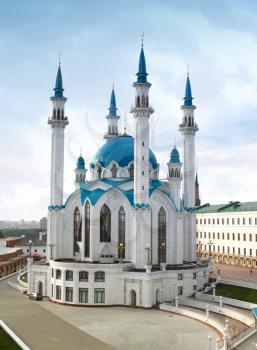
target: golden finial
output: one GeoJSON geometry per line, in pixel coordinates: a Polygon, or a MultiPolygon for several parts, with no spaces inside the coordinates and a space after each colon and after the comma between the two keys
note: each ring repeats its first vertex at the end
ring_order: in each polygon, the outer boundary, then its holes
{"type": "Polygon", "coordinates": [[[115,80],[113,76],[112,88],[114,91],[114,82],[115,80]]]}
{"type": "Polygon", "coordinates": [[[187,64],[187,77],[189,77],[189,64],[187,64]]]}
{"type": "Polygon", "coordinates": [[[61,64],[61,58],[62,54],[63,53],[59,52],[59,67],[61,64]]]}
{"type": "Polygon", "coordinates": [[[143,49],[144,45],[144,33],[143,31],[141,38],[141,46],[143,49]]]}

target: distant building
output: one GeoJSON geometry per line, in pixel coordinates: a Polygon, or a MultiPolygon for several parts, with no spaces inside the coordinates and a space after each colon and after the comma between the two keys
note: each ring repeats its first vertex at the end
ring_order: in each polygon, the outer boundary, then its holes
{"type": "Polygon", "coordinates": [[[38,255],[43,258],[46,257],[47,247],[47,236],[45,232],[41,232],[37,235],[32,235],[25,237],[24,237],[17,242],[14,246],[14,248],[18,248],[22,250],[25,255],[29,255],[29,240],[33,241],[32,242],[31,247],[31,252],[32,256],[34,255],[38,255]]]}
{"type": "Polygon", "coordinates": [[[27,262],[26,257],[21,249],[20,249],[15,250],[17,251],[0,254],[0,278],[8,275],[12,273],[17,271],[26,266],[27,262]]]}
{"type": "Polygon", "coordinates": [[[47,230],[47,219],[46,217],[42,217],[40,220],[40,230],[44,232],[48,231],[47,230]]]}
{"type": "Polygon", "coordinates": [[[205,257],[211,254],[216,262],[242,266],[257,267],[257,202],[240,202],[236,201],[225,204],[216,205],[204,204],[196,209],[196,230],[197,248],[200,255],[205,257]]]}

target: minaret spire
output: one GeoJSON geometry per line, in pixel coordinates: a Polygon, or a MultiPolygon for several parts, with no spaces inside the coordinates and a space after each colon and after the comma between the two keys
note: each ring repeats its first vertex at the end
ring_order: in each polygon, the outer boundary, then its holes
{"type": "Polygon", "coordinates": [[[52,131],[52,142],[51,165],[51,191],[50,206],[63,206],[63,189],[64,155],[64,129],[69,123],[68,119],[65,115],[65,105],[67,98],[63,96],[63,83],[60,62],[59,63],[57,73],[55,86],[54,91],[54,95],[50,99],[53,105],[52,114],[51,118],[48,119],[48,123],[51,127],[52,131]]]}
{"type": "Polygon", "coordinates": [[[195,186],[195,206],[200,206],[201,204],[199,189],[198,175],[196,171],[195,186]]]}
{"type": "Polygon", "coordinates": [[[110,107],[108,108],[109,112],[106,118],[108,121],[108,128],[107,132],[104,137],[104,138],[109,139],[115,137],[119,135],[118,130],[118,121],[120,118],[117,114],[116,99],[114,87],[114,83],[113,83],[110,101],[110,107]]]}

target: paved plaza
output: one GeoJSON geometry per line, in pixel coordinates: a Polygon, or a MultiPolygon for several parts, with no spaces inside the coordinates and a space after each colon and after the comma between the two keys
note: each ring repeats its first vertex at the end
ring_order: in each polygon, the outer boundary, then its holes
{"type": "Polygon", "coordinates": [[[248,267],[242,267],[229,265],[219,264],[215,264],[213,270],[212,276],[217,277],[221,277],[225,279],[235,280],[244,282],[257,284],[257,269],[252,269],[248,267]]]}
{"type": "MultiPolygon", "coordinates": [[[[25,296],[7,286],[7,280],[0,282],[0,316],[32,350],[71,350],[89,349],[106,350],[110,349],[123,350],[188,350],[194,348],[201,350],[208,350],[208,335],[212,335],[214,340],[218,337],[215,330],[197,321],[184,317],[157,310],[147,310],[134,308],[116,307],[93,307],[76,307],[60,305],[47,301],[39,302],[31,301],[25,296]]],[[[10,279],[16,281],[16,275],[10,279]]]]}

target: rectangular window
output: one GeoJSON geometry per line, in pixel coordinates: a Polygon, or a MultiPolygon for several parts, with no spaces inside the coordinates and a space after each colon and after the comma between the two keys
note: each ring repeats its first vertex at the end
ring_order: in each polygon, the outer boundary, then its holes
{"type": "Polygon", "coordinates": [[[204,219],[204,225],[206,225],[206,219],[204,219]]]}
{"type": "Polygon", "coordinates": [[[53,288],[54,288],[53,284],[51,284],[51,296],[53,299],[53,288]]]}
{"type": "Polygon", "coordinates": [[[196,232],[196,238],[198,238],[198,232],[196,232]]]}
{"type": "Polygon", "coordinates": [[[196,219],[196,224],[198,224],[198,219],[196,219]]]}
{"type": "Polygon", "coordinates": [[[249,241],[252,241],[252,234],[249,234],[249,241]]]}
{"type": "Polygon", "coordinates": [[[232,239],[235,240],[235,233],[232,233],[232,239]]]}
{"type": "Polygon", "coordinates": [[[233,217],[232,219],[232,225],[236,224],[235,223],[235,219],[233,217]]]}
{"type": "Polygon", "coordinates": [[[197,287],[196,285],[193,285],[193,289],[194,291],[198,288],[197,287]]]}
{"type": "Polygon", "coordinates": [[[94,303],[105,303],[105,290],[101,288],[95,288],[94,291],[94,303]]]}
{"type": "Polygon", "coordinates": [[[240,225],[240,218],[237,218],[237,224],[240,225]]]}
{"type": "Polygon", "coordinates": [[[257,225],[257,218],[255,218],[255,225],[257,225]]]}
{"type": "Polygon", "coordinates": [[[66,301],[69,302],[73,302],[73,288],[71,287],[66,287],[66,301]]]}
{"type": "Polygon", "coordinates": [[[230,253],[230,247],[227,247],[227,253],[230,253]]]}
{"type": "Polygon", "coordinates": [[[209,240],[211,237],[211,233],[209,231],[208,236],[209,240]]]}
{"type": "Polygon", "coordinates": [[[142,175],[144,175],[144,171],[142,171],[142,175]]]}
{"type": "Polygon", "coordinates": [[[56,279],[61,279],[61,270],[57,269],[56,272],[56,279]]]}
{"type": "Polygon", "coordinates": [[[224,225],[224,218],[222,218],[222,225],[224,225]]]}
{"type": "Polygon", "coordinates": [[[222,238],[224,241],[225,238],[224,231],[222,234],[222,238]]]}
{"type": "Polygon", "coordinates": [[[229,225],[229,218],[227,218],[227,225],[229,225]]]}
{"type": "Polygon", "coordinates": [[[238,248],[238,253],[240,256],[240,248],[238,248]]]}
{"type": "Polygon", "coordinates": [[[183,280],[183,274],[179,273],[178,276],[178,280],[183,280]]]}
{"type": "Polygon", "coordinates": [[[243,218],[243,225],[245,225],[245,218],[243,218]]]}
{"type": "Polygon", "coordinates": [[[220,233],[217,233],[218,239],[220,239],[220,233]]]}
{"type": "Polygon", "coordinates": [[[183,287],[182,286],[178,286],[177,290],[177,294],[178,296],[183,295],[183,287]]]}
{"type": "Polygon", "coordinates": [[[230,234],[228,232],[227,234],[227,240],[231,239],[230,238],[230,234]]]}
{"type": "Polygon", "coordinates": [[[215,225],[215,219],[213,219],[213,225],[215,225]]]}
{"type": "Polygon", "coordinates": [[[215,239],[215,232],[213,232],[213,239],[215,239]]]}
{"type": "Polygon", "coordinates": [[[238,233],[238,241],[240,241],[240,233],[238,233]]]}
{"type": "Polygon", "coordinates": [[[235,247],[233,247],[233,254],[235,254],[235,247]]]}
{"type": "Polygon", "coordinates": [[[246,255],[246,248],[244,248],[244,255],[246,255]]]}
{"type": "Polygon", "coordinates": [[[243,234],[243,240],[246,241],[246,234],[243,234]]]}
{"type": "Polygon", "coordinates": [[[97,271],[99,272],[95,272],[95,282],[104,282],[105,280],[105,272],[101,271],[97,271]]]}
{"type": "Polygon", "coordinates": [[[252,225],[252,220],[253,219],[249,218],[249,225],[252,225]]]}
{"type": "Polygon", "coordinates": [[[56,298],[57,300],[61,300],[61,286],[58,286],[57,284],[56,289],[56,298]]]}
{"type": "Polygon", "coordinates": [[[202,226],[202,219],[200,219],[200,223],[202,226]]]}
{"type": "Polygon", "coordinates": [[[66,280],[69,281],[73,281],[73,272],[74,271],[68,270],[66,272],[66,280]]]}
{"type": "Polygon", "coordinates": [[[217,225],[219,225],[219,219],[217,219],[217,225]]]}
{"type": "Polygon", "coordinates": [[[211,220],[209,218],[208,220],[208,224],[210,225],[211,224],[211,220]]]}
{"type": "Polygon", "coordinates": [[[52,279],[54,276],[54,269],[51,269],[52,275],[52,279]]]}
{"type": "Polygon", "coordinates": [[[220,246],[218,246],[218,252],[220,252],[220,246]]]}
{"type": "Polygon", "coordinates": [[[204,238],[206,238],[206,232],[204,232],[204,238]]]}
{"type": "Polygon", "coordinates": [[[79,303],[88,303],[88,288],[79,288],[79,303]]]}
{"type": "Polygon", "coordinates": [[[224,245],[222,249],[223,253],[225,252],[225,248],[224,245]]]}
{"type": "Polygon", "coordinates": [[[196,279],[197,275],[196,273],[193,273],[193,279],[196,279]]]}
{"type": "Polygon", "coordinates": [[[214,253],[215,251],[215,245],[213,245],[213,249],[212,249],[214,253]]]}
{"type": "Polygon", "coordinates": [[[79,281],[82,282],[88,282],[88,272],[86,271],[80,271],[79,274],[79,281]]]}
{"type": "Polygon", "coordinates": [[[249,255],[252,256],[252,249],[249,249],[249,255]]]}
{"type": "Polygon", "coordinates": [[[200,238],[202,238],[202,232],[200,232],[200,238]]]}
{"type": "Polygon", "coordinates": [[[257,242],[257,234],[255,234],[255,242],[257,242]]]}

